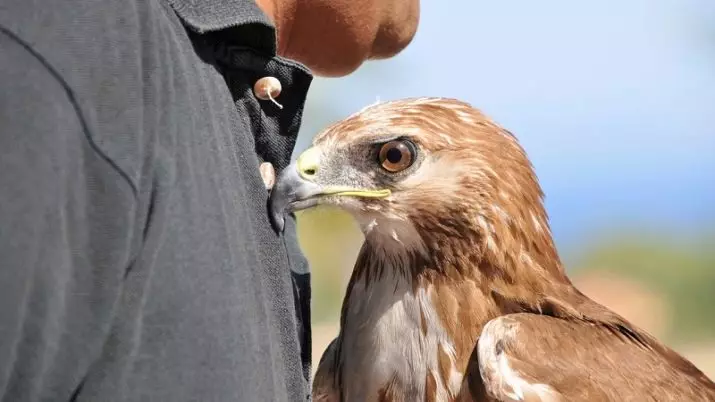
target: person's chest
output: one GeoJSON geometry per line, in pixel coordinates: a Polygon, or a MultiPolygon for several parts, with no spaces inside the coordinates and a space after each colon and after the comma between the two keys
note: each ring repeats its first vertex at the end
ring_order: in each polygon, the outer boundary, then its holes
{"type": "MultiPolygon", "coordinates": [[[[136,117],[132,129],[136,140],[132,146],[129,176],[137,179],[137,256],[127,273],[114,324],[116,336],[106,348],[121,364],[102,362],[110,372],[118,371],[112,383],[93,384],[100,388],[122,381],[125,385],[120,392],[130,399],[147,397],[166,398],[218,397],[222,401],[239,390],[264,400],[287,400],[305,390],[299,334],[301,325],[296,306],[308,301],[295,299],[294,275],[302,261],[295,248],[273,230],[267,215],[268,194],[259,171],[260,162],[269,161],[279,170],[289,161],[311,75],[245,49],[219,47],[172,32],[176,25],[157,27],[169,31],[164,43],[154,43],[142,58],[142,89],[131,94],[136,117]],[[256,81],[271,76],[281,83],[280,106],[258,98],[254,90],[256,81]]],[[[113,140],[105,138],[105,145],[111,145],[113,140]]]]}
{"type": "Polygon", "coordinates": [[[279,169],[287,163],[297,134],[296,115],[300,112],[294,104],[302,105],[307,87],[296,89],[291,76],[283,67],[248,50],[214,48],[198,41],[194,43],[197,53],[181,54],[173,71],[156,95],[171,97],[162,101],[163,112],[156,116],[154,154],[148,167],[152,181],[141,188],[151,190],[142,194],[147,204],[144,247],[139,259],[147,274],[141,316],[143,331],[139,355],[151,357],[134,363],[143,383],[148,376],[153,382],[170,384],[177,372],[162,373],[162,367],[169,366],[182,373],[184,367],[212,366],[209,372],[198,371],[207,378],[195,383],[220,388],[277,392],[271,398],[281,399],[282,390],[295,388],[301,372],[296,313],[291,262],[283,237],[279,237],[271,227],[266,210],[268,193],[259,172],[259,164],[265,160],[279,169]],[[281,81],[281,106],[259,99],[254,90],[255,82],[267,76],[281,81]],[[190,351],[199,342],[204,346],[190,351]]]}

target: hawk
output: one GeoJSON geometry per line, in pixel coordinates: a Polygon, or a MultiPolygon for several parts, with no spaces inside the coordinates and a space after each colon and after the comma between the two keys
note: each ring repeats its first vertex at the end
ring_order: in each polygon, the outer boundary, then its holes
{"type": "Polygon", "coordinates": [[[279,175],[270,197],[271,218],[281,231],[285,213],[330,203],[349,212],[361,226],[365,238],[346,291],[341,314],[339,334],[322,355],[313,384],[313,398],[320,401],[715,401],[715,384],[687,360],[643,330],[580,292],[567,277],[552,238],[542,193],[530,161],[514,136],[467,103],[447,98],[411,98],[374,104],[331,126],[316,136],[313,145],[279,175]]]}

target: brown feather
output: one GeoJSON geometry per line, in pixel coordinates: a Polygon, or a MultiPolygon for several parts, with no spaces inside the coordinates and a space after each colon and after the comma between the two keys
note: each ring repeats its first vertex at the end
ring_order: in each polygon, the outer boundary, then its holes
{"type": "Polygon", "coordinates": [[[322,356],[319,362],[312,386],[312,397],[315,402],[340,402],[338,389],[335,383],[336,353],[336,347],[337,339],[334,339],[327,347],[322,356]]]}
{"type": "MultiPolygon", "coordinates": [[[[527,313],[519,313],[503,316],[491,322],[485,332],[499,332],[497,345],[488,345],[505,358],[511,369],[527,382],[533,384],[547,384],[562,401],[712,401],[715,394],[702,374],[671,351],[662,350],[658,343],[645,334],[635,334],[641,339],[634,339],[632,335],[602,323],[579,319],[566,319],[527,313]]],[[[496,378],[490,378],[489,370],[470,373],[470,380],[481,382],[484,377],[488,389],[499,398],[505,397],[496,378]]]]}

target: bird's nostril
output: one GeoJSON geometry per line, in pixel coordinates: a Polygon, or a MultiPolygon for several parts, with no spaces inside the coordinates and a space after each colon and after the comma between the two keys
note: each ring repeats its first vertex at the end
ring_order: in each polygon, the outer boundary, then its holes
{"type": "Polygon", "coordinates": [[[311,176],[315,175],[316,171],[315,169],[306,169],[305,171],[304,169],[304,174],[311,176]]]}

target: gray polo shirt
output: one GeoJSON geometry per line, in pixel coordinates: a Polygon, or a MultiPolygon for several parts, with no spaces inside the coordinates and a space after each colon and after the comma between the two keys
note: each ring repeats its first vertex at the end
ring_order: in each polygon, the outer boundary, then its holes
{"type": "Polygon", "coordinates": [[[284,236],[273,231],[266,212],[267,194],[257,166],[267,160],[279,171],[288,163],[296,138],[311,74],[303,66],[276,56],[275,31],[252,0],[133,0],[119,1],[3,0],[0,4],[0,401],[294,401],[307,399],[310,351],[308,266],[298,248],[292,219],[284,236]],[[277,99],[283,108],[255,96],[252,86],[263,77],[277,77],[283,89],[277,99]]]}

